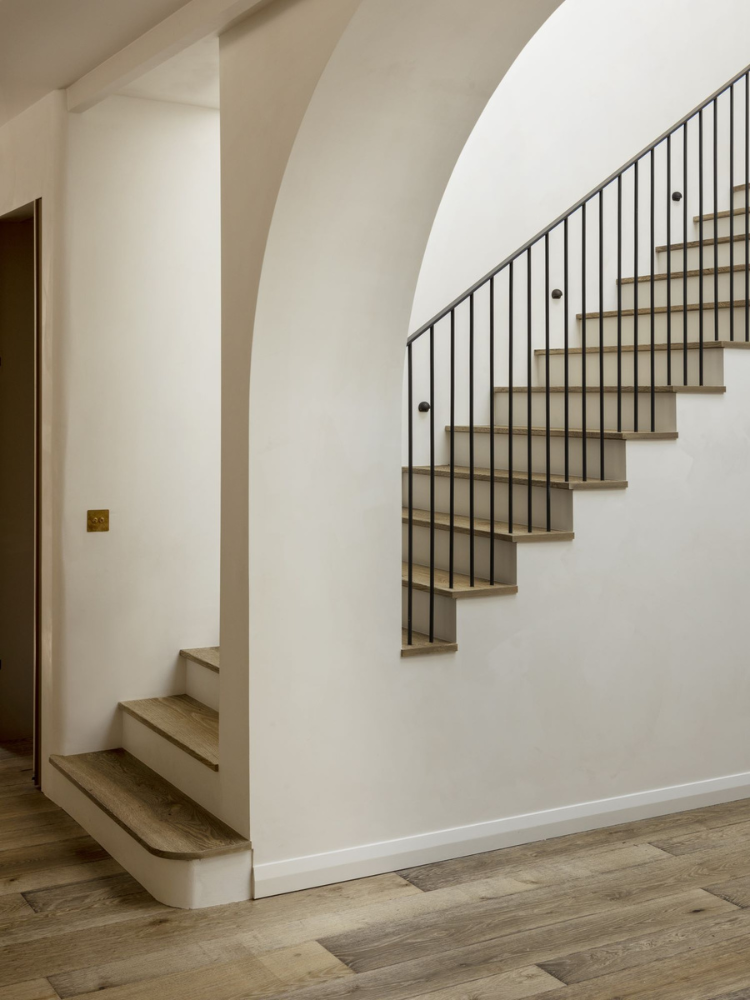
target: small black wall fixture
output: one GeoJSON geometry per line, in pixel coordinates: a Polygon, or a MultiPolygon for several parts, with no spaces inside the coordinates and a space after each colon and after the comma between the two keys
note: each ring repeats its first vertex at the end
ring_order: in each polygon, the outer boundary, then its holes
{"type": "Polygon", "coordinates": [[[425,413],[430,411],[430,403],[426,401],[419,402],[418,408],[419,412],[425,413]]]}
{"type": "Polygon", "coordinates": [[[682,193],[678,191],[674,191],[672,195],[672,200],[676,202],[679,202],[682,198],[682,193]]]}
{"type": "Polygon", "coordinates": [[[562,298],[563,294],[562,290],[555,288],[551,294],[552,299],[558,300],[562,298]]]}

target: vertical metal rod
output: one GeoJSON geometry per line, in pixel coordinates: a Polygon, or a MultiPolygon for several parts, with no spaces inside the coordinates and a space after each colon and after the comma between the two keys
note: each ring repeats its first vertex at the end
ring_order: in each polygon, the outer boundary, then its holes
{"type": "Polygon", "coordinates": [[[618,432],[622,432],[622,173],[617,177],[617,428],[618,432]]]}
{"type": "MultiPolygon", "coordinates": [[[[734,225],[734,170],[735,148],[735,92],[734,83],[730,88],[730,176],[729,180],[730,192],[730,298],[731,305],[730,310],[730,341],[734,341],[735,300],[734,247],[735,230],[734,225]]],[[[718,260],[714,259],[714,267],[718,269],[718,260]]]]}
{"type": "Polygon", "coordinates": [[[430,487],[430,579],[429,602],[429,640],[431,644],[434,640],[435,594],[435,401],[434,326],[430,326],[429,335],[430,369],[430,487]]]}
{"type": "MultiPolygon", "coordinates": [[[[683,152],[684,156],[683,169],[683,186],[684,190],[683,205],[683,385],[687,385],[688,375],[688,264],[689,257],[688,238],[688,166],[689,158],[688,135],[688,125],[686,121],[683,131],[683,152]]],[[[700,280],[702,286],[702,274],[700,280]]]]}
{"type": "Polygon", "coordinates": [[[599,477],[604,480],[604,192],[602,189],[599,193],[599,477]]]}
{"type": "Polygon", "coordinates": [[[495,430],[494,405],[494,367],[495,317],[495,290],[494,276],[490,279],[489,296],[489,307],[490,311],[489,324],[489,379],[490,423],[490,560],[490,584],[494,586],[495,578],[495,489],[494,485],[495,477],[495,430]]]}
{"type": "Polygon", "coordinates": [[[581,207],[582,265],[581,287],[582,291],[581,361],[581,407],[582,429],[581,469],[583,482],[587,480],[587,438],[586,434],[587,422],[586,404],[587,400],[587,350],[586,327],[587,320],[586,311],[586,206],[585,201],[581,207]]]}
{"type": "Polygon", "coordinates": [[[750,72],[745,76],[745,255],[744,262],[745,284],[745,342],[750,341],[750,72]]]}
{"type": "MultiPolygon", "coordinates": [[[[509,376],[509,393],[508,408],[509,430],[508,451],[509,461],[508,496],[508,516],[509,532],[513,533],[514,528],[513,499],[513,449],[514,427],[513,411],[514,397],[514,360],[513,356],[514,336],[513,314],[514,310],[514,265],[512,260],[509,265],[509,293],[508,316],[508,354],[509,376]]],[[[495,487],[493,482],[490,488],[494,492],[495,487]]]]}
{"type": "Polygon", "coordinates": [[[633,428],[636,433],[639,429],[639,403],[638,380],[639,341],[638,337],[639,317],[639,274],[638,270],[639,252],[639,161],[634,162],[634,295],[633,330],[633,428]]]}
{"type": "Polygon", "coordinates": [[[719,282],[718,259],[718,105],[716,97],[713,102],[713,213],[714,217],[713,224],[713,237],[714,255],[713,259],[714,293],[714,340],[719,341],[719,282]]]}
{"type": "Polygon", "coordinates": [[[532,530],[533,499],[531,466],[532,468],[532,250],[530,247],[527,251],[527,530],[530,534],[532,530]]]}
{"type": "MultiPolygon", "coordinates": [[[[650,403],[650,427],[652,434],[655,430],[655,303],[654,299],[655,295],[654,269],[655,263],[654,257],[655,237],[655,152],[652,147],[650,158],[650,374],[651,380],[650,403]]],[[[668,311],[668,324],[671,317],[668,311]]]]}
{"type": "Polygon", "coordinates": [[[413,613],[413,370],[412,343],[407,348],[408,394],[408,521],[407,525],[408,541],[408,569],[407,592],[407,645],[413,645],[412,631],[413,613]]]}
{"type": "MultiPolygon", "coordinates": [[[[704,160],[703,151],[703,108],[699,112],[699,281],[700,285],[699,294],[699,384],[703,386],[703,352],[704,330],[704,258],[703,253],[704,239],[704,222],[703,218],[704,210],[703,187],[704,160]]],[[[684,363],[687,370],[687,355],[684,363]]]]}
{"type": "Polygon", "coordinates": [[[546,468],[546,530],[551,532],[551,439],[550,428],[551,424],[550,401],[550,321],[549,232],[545,236],[545,379],[545,422],[546,468]]]}
{"type": "Polygon", "coordinates": [[[564,468],[565,482],[569,481],[569,356],[569,241],[568,216],[564,221],[564,266],[563,289],[564,327],[564,468]]]}
{"type": "MultiPolygon", "coordinates": [[[[666,293],[667,301],[667,385],[672,386],[672,358],[671,346],[672,340],[671,336],[672,328],[672,298],[671,229],[671,197],[672,177],[671,134],[667,137],[666,198],[667,264],[667,289],[666,293]]],[[[652,304],[654,295],[653,286],[654,258],[653,248],[654,240],[652,233],[652,250],[651,261],[652,283],[652,304]]]]}
{"type": "Polygon", "coordinates": [[[451,309],[450,316],[450,464],[449,495],[449,518],[450,522],[449,535],[449,587],[453,590],[454,580],[454,547],[455,525],[455,310],[451,309]]]}
{"type": "Polygon", "coordinates": [[[474,293],[469,296],[469,394],[470,428],[469,440],[470,460],[470,478],[469,482],[470,492],[470,586],[475,587],[475,513],[474,454],[474,340],[474,293]]]}

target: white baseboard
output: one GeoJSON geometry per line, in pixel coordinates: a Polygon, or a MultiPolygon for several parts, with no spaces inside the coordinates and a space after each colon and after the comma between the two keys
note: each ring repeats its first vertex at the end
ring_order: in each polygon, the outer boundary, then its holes
{"type": "Polygon", "coordinates": [[[358,878],[551,838],[750,797],[750,772],[574,805],[314,855],[266,863],[256,863],[254,867],[254,897],[258,898],[358,878]]]}

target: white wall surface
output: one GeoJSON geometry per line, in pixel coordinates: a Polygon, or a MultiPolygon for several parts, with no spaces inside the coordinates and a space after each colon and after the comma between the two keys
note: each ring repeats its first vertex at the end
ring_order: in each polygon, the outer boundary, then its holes
{"type": "MultiPolygon", "coordinates": [[[[750,63],[747,38],[750,33],[750,6],[741,0],[606,0],[565,0],[520,54],[487,105],[458,160],[435,219],[416,292],[410,329],[417,328],[548,224],[750,63]]],[[[738,124],[742,122],[742,107],[738,104],[738,124]]]]}
{"type": "Polygon", "coordinates": [[[72,753],[119,745],[118,701],[184,691],[177,651],[184,646],[217,645],[219,620],[220,288],[219,124],[218,111],[117,96],[83,114],[70,116],[66,203],[64,338],[60,350],[62,443],[60,447],[62,540],[61,582],[63,615],[55,667],[62,691],[60,739],[47,752],[72,753]],[[109,507],[112,518],[108,535],[86,533],[86,510],[109,507]]]}

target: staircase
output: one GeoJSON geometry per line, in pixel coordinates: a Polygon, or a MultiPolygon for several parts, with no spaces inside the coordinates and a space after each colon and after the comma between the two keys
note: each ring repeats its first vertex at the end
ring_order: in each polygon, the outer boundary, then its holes
{"type": "Polygon", "coordinates": [[[746,69],[412,335],[407,341],[406,462],[403,468],[402,656],[455,653],[458,648],[458,603],[473,598],[510,598],[518,592],[519,545],[574,545],[574,495],[583,491],[626,491],[628,443],[677,439],[677,397],[723,394],[728,353],[750,349],[750,76],[746,69]]]}
{"type": "Polygon", "coordinates": [[[54,797],[118,860],[157,898],[170,905],[192,908],[250,897],[250,843],[216,817],[221,811],[219,732],[219,651],[218,647],[180,650],[186,689],[184,694],[120,702],[119,709],[123,745],[118,748],[67,756],[53,755],[49,758],[57,776],[54,797]]]}

